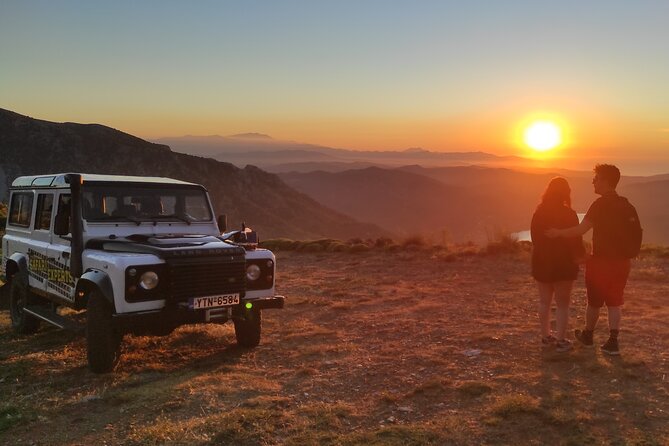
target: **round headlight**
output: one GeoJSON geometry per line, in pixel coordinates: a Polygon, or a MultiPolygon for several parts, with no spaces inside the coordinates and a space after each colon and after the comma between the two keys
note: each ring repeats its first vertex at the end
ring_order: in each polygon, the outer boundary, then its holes
{"type": "Polygon", "coordinates": [[[258,279],[260,277],[261,271],[259,266],[255,264],[252,264],[247,267],[246,272],[246,277],[248,281],[254,281],[258,279]]]}
{"type": "Polygon", "coordinates": [[[158,285],[159,281],[159,277],[155,272],[151,271],[147,271],[142,274],[140,280],[139,284],[143,289],[148,290],[154,289],[158,285]]]}

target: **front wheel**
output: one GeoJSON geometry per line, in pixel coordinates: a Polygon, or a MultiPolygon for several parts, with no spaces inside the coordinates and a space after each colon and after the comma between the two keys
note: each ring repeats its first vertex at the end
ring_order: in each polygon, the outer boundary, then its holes
{"type": "Polygon", "coordinates": [[[40,324],[40,320],[26,313],[24,309],[33,299],[33,294],[29,291],[27,283],[27,276],[18,273],[11,281],[10,288],[10,314],[12,326],[15,333],[20,334],[32,334],[38,331],[40,324]]]}
{"type": "Polygon", "coordinates": [[[86,327],[87,349],[87,355],[89,367],[94,373],[106,373],[112,371],[120,359],[122,336],[114,326],[112,319],[112,306],[99,292],[95,291],[89,297],[87,308],[87,322],[86,327]]]}
{"type": "Polygon", "coordinates": [[[234,319],[235,333],[238,345],[247,348],[252,348],[259,345],[261,336],[261,311],[257,309],[244,310],[242,317],[234,319]]]}

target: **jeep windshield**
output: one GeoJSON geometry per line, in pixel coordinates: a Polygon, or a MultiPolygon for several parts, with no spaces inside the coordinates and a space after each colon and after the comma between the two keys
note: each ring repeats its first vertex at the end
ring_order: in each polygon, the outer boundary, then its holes
{"type": "Polygon", "coordinates": [[[212,217],[210,205],[205,191],[198,187],[190,187],[181,185],[149,184],[142,184],[122,185],[110,183],[103,183],[97,184],[85,183],[82,187],[82,213],[85,220],[93,222],[116,221],[129,221],[139,225],[143,222],[152,222],[181,221],[186,223],[211,221],[212,217]]]}

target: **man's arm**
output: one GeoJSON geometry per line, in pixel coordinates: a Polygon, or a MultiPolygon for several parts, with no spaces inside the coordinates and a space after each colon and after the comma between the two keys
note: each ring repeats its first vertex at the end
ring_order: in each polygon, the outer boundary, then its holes
{"type": "Polygon", "coordinates": [[[573,226],[569,228],[562,229],[558,229],[552,228],[545,231],[545,235],[550,238],[563,237],[567,238],[572,237],[580,236],[584,234],[592,228],[592,222],[585,216],[579,225],[573,226]]]}

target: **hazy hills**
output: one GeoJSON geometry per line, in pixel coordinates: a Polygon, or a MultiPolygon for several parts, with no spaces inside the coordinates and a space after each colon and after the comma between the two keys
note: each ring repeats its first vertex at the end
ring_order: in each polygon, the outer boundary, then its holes
{"type": "Polygon", "coordinates": [[[289,187],[276,176],[252,166],[241,169],[231,164],[171,151],[167,145],[155,144],[102,125],[92,124],[57,123],[34,119],[0,108],[0,200],[7,200],[7,188],[14,178],[21,175],[76,171],[80,172],[170,177],[203,184],[209,189],[217,213],[227,213],[229,224],[244,222],[259,231],[262,238],[282,236],[302,239],[326,236],[343,238],[385,235],[385,231],[373,226],[359,223],[351,218],[331,210],[289,187]]]}
{"type": "MultiPolygon", "coordinates": [[[[286,183],[326,206],[362,221],[373,223],[402,236],[418,234],[427,235],[437,242],[446,239],[457,241],[472,240],[483,243],[498,233],[528,230],[532,214],[549,180],[557,174],[566,177],[571,184],[574,209],[583,214],[596,198],[591,182],[592,172],[588,170],[545,169],[532,160],[516,157],[502,157],[480,152],[462,152],[440,153],[414,148],[399,152],[382,151],[378,152],[357,151],[275,140],[267,135],[247,134],[227,137],[223,136],[167,138],[159,140],[185,152],[206,154],[239,165],[253,164],[279,174],[286,183]]],[[[626,195],[637,207],[645,229],[645,241],[653,243],[669,244],[669,204],[668,175],[645,176],[623,176],[618,189],[621,195],[626,195]]]]}
{"type": "Polygon", "coordinates": [[[535,161],[513,156],[498,156],[482,152],[434,152],[418,148],[410,148],[403,151],[372,151],[352,150],[286,141],[276,140],[267,135],[253,133],[228,136],[188,136],[157,139],[155,142],[168,145],[177,151],[214,158],[218,160],[232,163],[240,167],[251,164],[272,172],[288,172],[293,171],[306,172],[318,170],[337,171],[373,166],[382,167],[397,167],[414,164],[425,166],[443,166],[481,164],[496,166],[516,165],[531,166],[535,165],[535,161]]]}
{"type": "MultiPolygon", "coordinates": [[[[528,229],[532,214],[549,180],[556,175],[565,176],[571,184],[574,209],[583,213],[596,198],[591,182],[592,172],[529,167],[522,158],[500,157],[479,152],[436,153],[413,148],[402,152],[359,152],[275,140],[267,135],[254,133],[229,136],[167,138],[160,140],[191,154],[176,153],[164,144],[154,144],[105,126],[94,124],[55,123],[37,120],[0,109],[0,199],[6,199],[7,186],[17,175],[63,171],[76,171],[172,177],[205,184],[211,193],[217,212],[228,214],[230,223],[244,221],[261,232],[263,238],[279,236],[304,239],[326,236],[336,238],[427,235],[434,241],[487,241],[497,234],[528,229]],[[282,173],[278,176],[252,166],[237,168],[232,162],[241,165],[256,164],[282,173]],[[191,153],[227,158],[230,163],[197,156],[191,153]],[[431,167],[436,160],[448,166],[431,167]],[[398,163],[401,167],[388,167],[398,163]]],[[[669,244],[669,178],[669,174],[644,177],[623,177],[618,190],[636,205],[644,226],[646,242],[669,244]]]]}
{"type": "Polygon", "coordinates": [[[446,229],[456,239],[472,238],[475,231],[467,222],[468,217],[484,212],[470,196],[464,193],[461,187],[449,185],[424,176],[406,172],[371,167],[371,168],[333,173],[319,171],[308,173],[296,173],[280,174],[281,178],[294,188],[307,194],[327,206],[349,215],[355,215],[362,221],[373,222],[396,233],[404,235],[413,235],[429,233],[439,234],[446,229]]]}
{"type": "MultiPolygon", "coordinates": [[[[497,234],[529,229],[532,215],[549,180],[556,175],[566,176],[572,188],[573,208],[578,212],[586,212],[590,204],[596,199],[591,182],[592,172],[571,172],[562,170],[526,171],[475,166],[431,168],[407,166],[399,169],[370,168],[338,172],[285,173],[280,175],[289,185],[309,195],[327,206],[361,220],[371,222],[405,236],[420,233],[439,241],[445,237],[455,241],[471,240],[483,243],[497,234]]],[[[628,197],[637,208],[644,228],[644,238],[647,243],[669,244],[669,180],[666,175],[651,177],[623,177],[618,189],[620,194],[628,197]]]]}
{"type": "Polygon", "coordinates": [[[532,212],[538,200],[538,195],[552,175],[539,175],[523,174],[509,170],[474,167],[428,168],[412,166],[398,169],[371,168],[332,173],[322,172],[280,174],[281,178],[294,188],[307,194],[327,206],[364,221],[372,222],[404,236],[416,234],[428,235],[435,240],[446,238],[455,241],[471,240],[481,242],[501,231],[518,231],[528,228],[532,212]]]}

